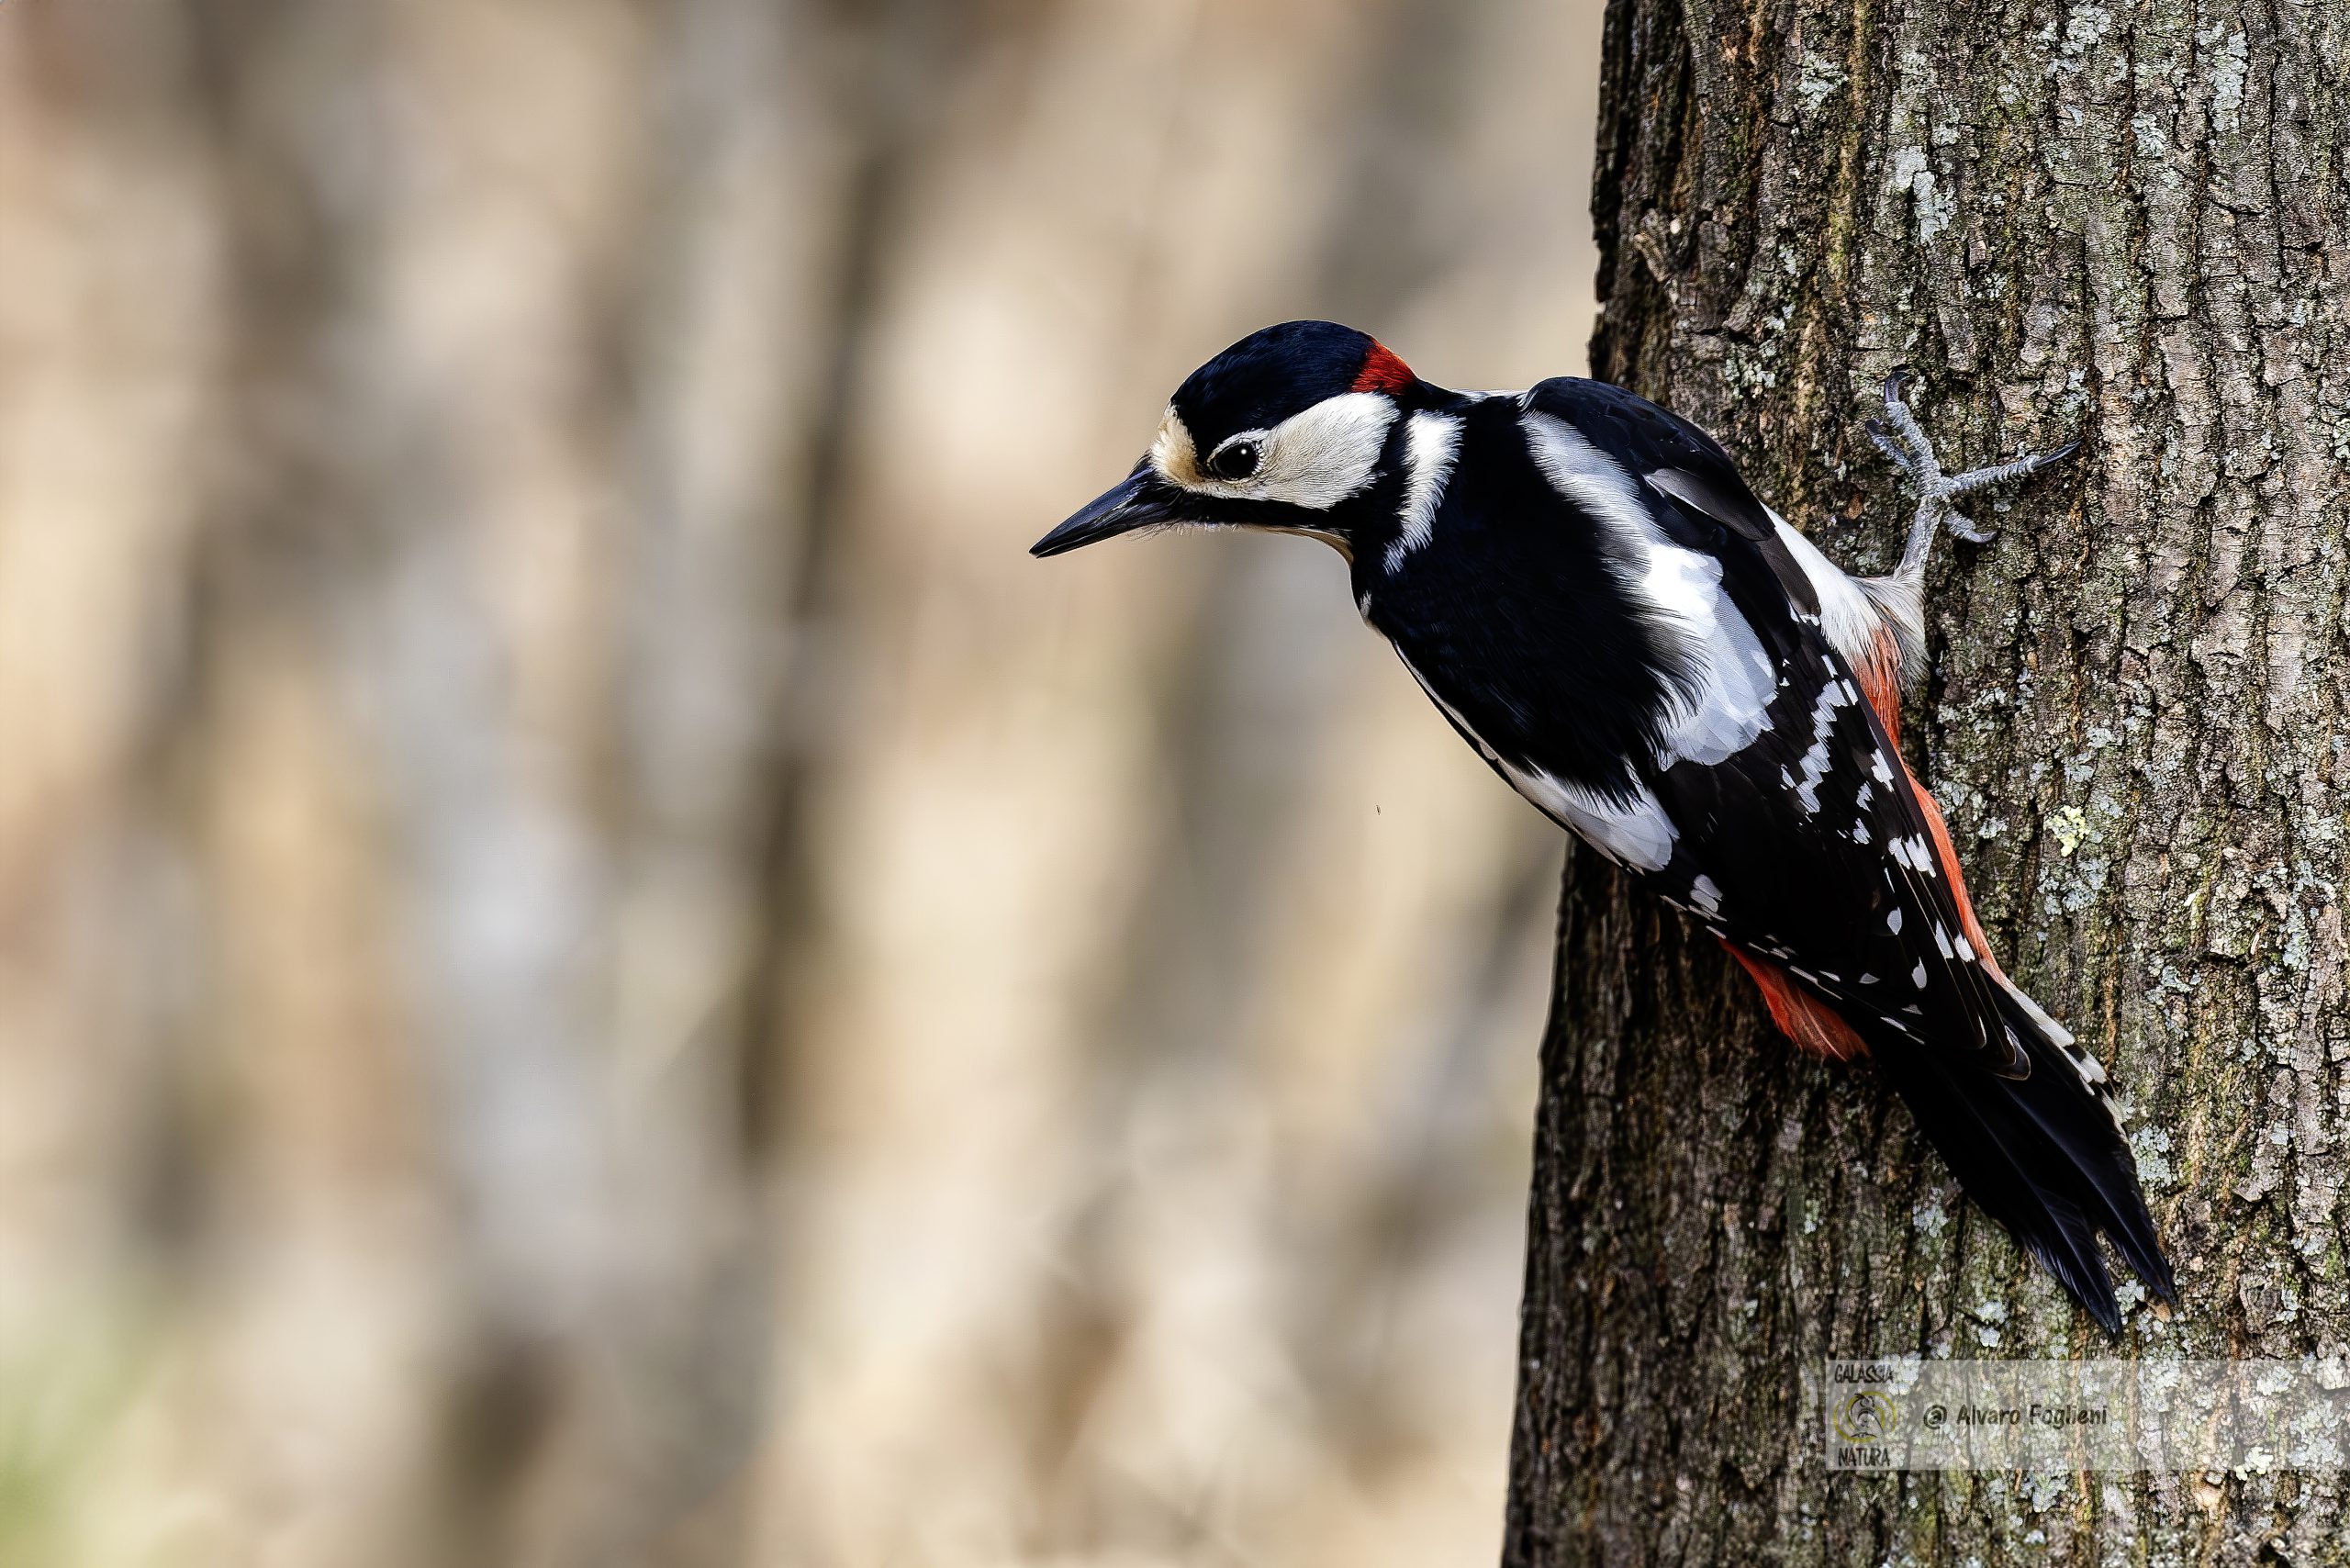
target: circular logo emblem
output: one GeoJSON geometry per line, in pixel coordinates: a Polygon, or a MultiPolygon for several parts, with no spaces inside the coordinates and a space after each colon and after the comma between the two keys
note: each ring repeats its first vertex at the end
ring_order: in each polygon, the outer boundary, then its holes
{"type": "Polygon", "coordinates": [[[1832,1422],[1838,1434],[1848,1442],[1875,1442],[1884,1440],[1894,1428],[1897,1408],[1887,1394],[1876,1389],[1863,1389],[1849,1395],[1836,1409],[1832,1422]]]}

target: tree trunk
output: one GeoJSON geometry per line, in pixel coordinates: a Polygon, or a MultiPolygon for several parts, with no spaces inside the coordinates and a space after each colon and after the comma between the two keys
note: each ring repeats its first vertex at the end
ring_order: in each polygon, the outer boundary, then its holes
{"type": "Polygon", "coordinates": [[[2119,1079],[2147,1197],[2179,1274],[2179,1308],[2159,1313],[2129,1289],[2126,1335],[2113,1345],[1964,1196],[1877,1075],[1799,1058],[1712,942],[1585,852],[1569,864],[1538,1137],[1506,1562],[1551,1562],[2342,1561],[2343,1483],[2313,1476],[1831,1474],[1806,1442],[1803,1371],[1831,1356],[2298,1356],[2350,1343],[2339,1198],[2350,1021],[2343,1005],[2344,458],[2350,458],[2350,294],[2339,247],[2350,228],[2350,10],[2338,2],[2091,6],[1616,0],[1608,14],[1595,204],[1603,253],[1595,368],[1712,429],[1765,495],[1848,567],[1889,566],[1908,509],[1859,425],[1887,371],[1913,364],[1924,422],[1953,466],[2082,435],[2080,459],[1974,510],[1994,543],[1938,546],[1928,601],[1932,676],[1910,702],[1904,749],[1945,809],[1997,956],[2119,1079]]]}

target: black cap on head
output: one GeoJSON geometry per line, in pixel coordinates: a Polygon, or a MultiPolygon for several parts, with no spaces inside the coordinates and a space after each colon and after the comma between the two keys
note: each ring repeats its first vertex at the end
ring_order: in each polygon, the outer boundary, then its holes
{"type": "Polygon", "coordinates": [[[1171,398],[1174,409],[1203,448],[1237,431],[1268,428],[1326,398],[1353,391],[1395,391],[1410,382],[1410,372],[1370,335],[1339,324],[1318,320],[1294,320],[1262,329],[1239,341],[1192,373],[1171,398]]]}
{"type": "Polygon", "coordinates": [[[1174,418],[1162,428],[1158,443],[1123,482],[1076,513],[1031,548],[1036,555],[1053,555],[1141,528],[1184,522],[1276,528],[1340,542],[1344,525],[1331,515],[1335,504],[1371,484],[1395,408],[1332,402],[1355,393],[1401,398],[1417,383],[1404,362],[1367,334],[1332,322],[1300,319],[1259,330],[1218,354],[1188,376],[1171,398],[1174,418]],[[1269,432],[1292,429],[1289,471],[1259,475],[1259,442],[1230,440],[1243,432],[1269,432]],[[1326,403],[1328,418],[1304,431],[1289,422],[1326,403]],[[1255,478],[1255,490],[1238,493],[1232,487],[1255,478]]]}

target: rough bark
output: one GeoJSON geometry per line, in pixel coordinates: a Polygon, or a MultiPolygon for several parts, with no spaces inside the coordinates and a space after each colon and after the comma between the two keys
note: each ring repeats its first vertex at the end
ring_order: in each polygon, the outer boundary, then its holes
{"type": "Polygon", "coordinates": [[[1903,361],[1922,373],[1925,421],[1951,458],[1966,462],[2083,434],[2082,459],[1975,514],[2000,532],[1988,546],[1938,544],[1929,604],[1933,675],[1910,705],[1905,747],[1946,812],[2001,961],[2117,1073],[2151,1206],[2180,1271],[2180,1308],[2165,1316],[2132,1295],[2125,1338],[2111,1345],[1967,1202],[1875,1076],[1797,1058],[1712,945],[1586,852],[1569,865],[1538,1142],[1506,1562],[2339,1562],[2350,1524],[2335,1476],[1832,1475],[1803,1449],[1802,1369],[1833,1354],[2295,1356],[2350,1343],[2340,1202],[2350,1019],[2344,1009],[2344,461],[2350,454],[2350,289],[2344,286],[2349,8],[2326,2],[1832,6],[1807,0],[1617,0],[1609,10],[1595,204],[1604,252],[1594,372],[1675,407],[1719,434],[1766,495],[1847,566],[1889,565],[1907,508],[1858,426],[1875,382],[1903,361]]]}

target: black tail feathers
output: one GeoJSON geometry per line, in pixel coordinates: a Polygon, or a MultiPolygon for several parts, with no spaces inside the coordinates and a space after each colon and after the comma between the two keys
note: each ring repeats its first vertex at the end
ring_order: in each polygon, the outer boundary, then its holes
{"type": "Polygon", "coordinates": [[[1875,1058],[1969,1196],[2002,1224],[2109,1333],[2119,1334],[2121,1318],[2097,1242],[2101,1232],[2152,1293],[2174,1300],[2175,1283],[2138,1184],[2133,1159],[2103,1100],[2092,1092],[2065,1047],[2047,1036],[2036,1019],[2001,988],[2004,1018],[2030,1058],[2031,1072],[2020,1081],[1994,1077],[1972,1060],[1947,1060],[1907,1039],[1872,1041],[1875,1058]]]}

